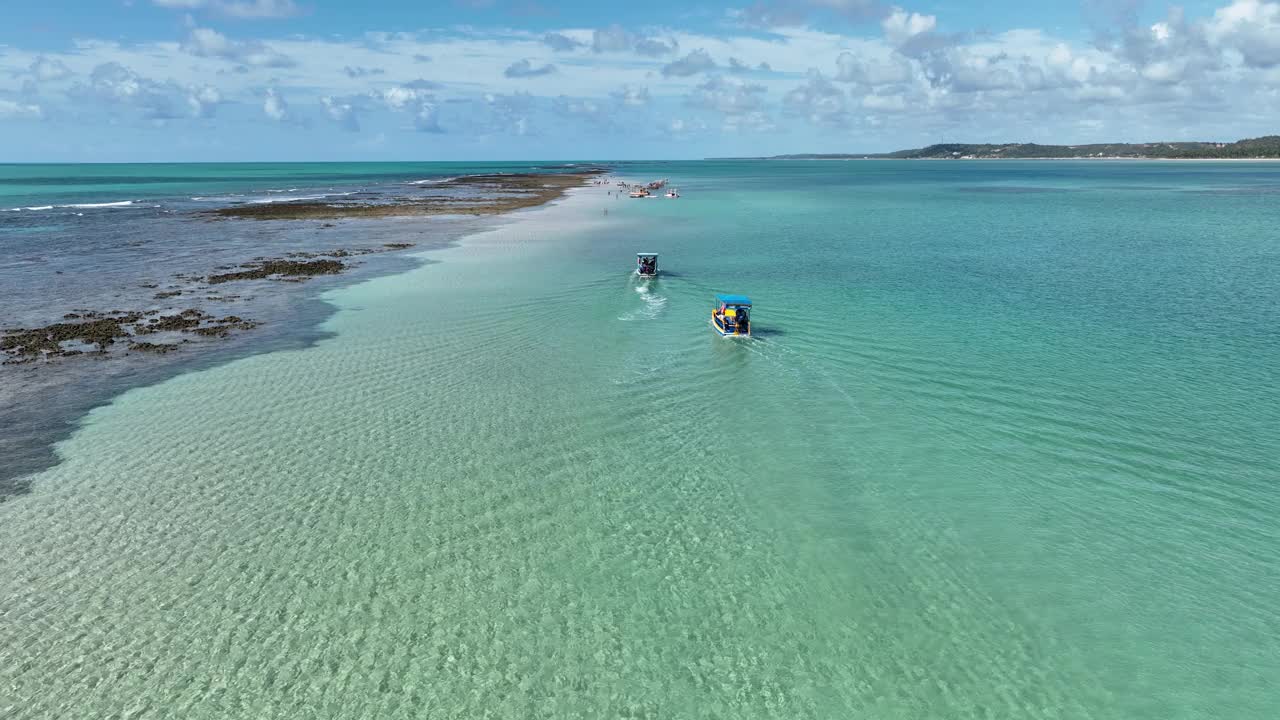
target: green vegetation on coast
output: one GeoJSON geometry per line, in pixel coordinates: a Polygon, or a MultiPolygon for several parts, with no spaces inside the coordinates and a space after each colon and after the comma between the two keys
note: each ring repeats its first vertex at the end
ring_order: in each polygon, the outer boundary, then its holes
{"type": "Polygon", "coordinates": [[[1274,135],[1228,143],[1206,142],[1161,142],[1134,144],[1114,143],[1075,145],[1043,145],[1032,143],[984,144],[947,143],[889,153],[809,154],[782,155],[759,159],[1063,159],[1115,158],[1136,159],[1280,159],[1280,136],[1274,135]]]}

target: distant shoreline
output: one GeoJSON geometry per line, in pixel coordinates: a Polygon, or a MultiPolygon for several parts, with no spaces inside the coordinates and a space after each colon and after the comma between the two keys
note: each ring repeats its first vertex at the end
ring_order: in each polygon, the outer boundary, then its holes
{"type": "Polygon", "coordinates": [[[851,159],[1008,160],[1134,160],[1271,161],[1280,160],[1280,134],[1229,142],[1177,141],[1166,142],[1050,144],[1028,143],[939,143],[920,148],[881,153],[795,153],[755,158],[708,158],[725,160],[730,159],[818,159],[841,160],[851,159]]]}
{"type": "Polygon", "coordinates": [[[867,156],[827,157],[784,156],[764,157],[731,157],[705,158],[704,161],[820,161],[837,162],[860,161],[917,161],[938,162],[983,161],[1007,162],[1014,161],[1069,161],[1092,162],[1223,162],[1246,163],[1280,163],[1280,157],[1270,158],[1171,158],[1149,157],[991,157],[950,158],[942,157],[891,157],[871,155],[867,156]]]}

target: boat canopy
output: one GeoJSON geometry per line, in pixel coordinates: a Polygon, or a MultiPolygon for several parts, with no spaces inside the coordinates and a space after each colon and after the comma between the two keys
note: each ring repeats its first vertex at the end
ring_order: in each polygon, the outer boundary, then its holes
{"type": "Polygon", "coordinates": [[[642,252],[637,253],[637,257],[657,257],[659,253],[642,252]]]}
{"type": "Polygon", "coordinates": [[[742,295],[726,294],[721,294],[716,296],[717,301],[724,305],[735,306],[751,306],[753,302],[747,297],[742,295]]]}

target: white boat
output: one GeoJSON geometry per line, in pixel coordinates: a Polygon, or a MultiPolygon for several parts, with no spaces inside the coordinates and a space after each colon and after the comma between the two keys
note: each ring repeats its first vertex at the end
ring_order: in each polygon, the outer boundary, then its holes
{"type": "Polygon", "coordinates": [[[679,189],[673,188],[664,195],[668,198],[675,199],[680,197],[680,193],[679,195],[678,190],[679,189]]]}

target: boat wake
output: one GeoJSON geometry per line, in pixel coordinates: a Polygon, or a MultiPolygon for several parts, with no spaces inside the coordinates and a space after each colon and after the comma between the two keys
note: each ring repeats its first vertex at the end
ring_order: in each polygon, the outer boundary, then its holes
{"type": "Polygon", "coordinates": [[[644,303],[642,307],[620,315],[618,319],[622,321],[647,320],[656,318],[667,304],[667,300],[665,296],[654,293],[647,284],[634,286],[635,292],[640,296],[644,303]]]}

